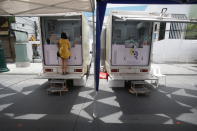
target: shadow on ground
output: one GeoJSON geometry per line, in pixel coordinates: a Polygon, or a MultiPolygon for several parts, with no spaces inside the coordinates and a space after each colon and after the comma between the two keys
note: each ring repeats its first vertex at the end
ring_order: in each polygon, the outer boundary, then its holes
{"type": "Polygon", "coordinates": [[[73,131],[84,130],[107,131],[111,130],[115,131],[124,130],[135,130],[140,131],[151,130],[167,131],[165,130],[178,131],[196,131],[197,127],[197,122],[196,111],[197,103],[196,92],[185,88],[183,92],[181,87],[163,87],[161,86],[157,89],[151,88],[151,92],[149,95],[136,97],[135,95],[130,94],[126,88],[120,88],[116,87],[112,88],[107,88],[107,81],[101,82],[100,89],[95,101],[94,100],[95,93],[93,87],[71,87],[68,92],[61,96],[57,94],[48,95],[46,91],[48,84],[46,83],[37,88],[31,87],[27,87],[22,90],[27,91],[34,91],[25,96],[23,93],[18,93],[13,90],[0,85],[5,90],[0,90],[0,94],[8,93],[17,93],[9,97],[1,98],[0,104],[14,103],[0,112],[0,130],[26,130],[30,131],[39,130],[56,131],[67,130],[73,131]],[[93,112],[97,116],[93,119],[93,112]]]}

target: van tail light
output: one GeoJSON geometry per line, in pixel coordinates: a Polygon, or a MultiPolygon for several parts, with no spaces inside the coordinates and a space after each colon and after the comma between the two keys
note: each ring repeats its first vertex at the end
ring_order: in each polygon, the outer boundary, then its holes
{"type": "Polygon", "coordinates": [[[148,72],[148,69],[140,69],[140,72],[148,72]]]}
{"type": "Polygon", "coordinates": [[[74,72],[82,72],[82,69],[74,69],[74,72]]]}
{"type": "Polygon", "coordinates": [[[53,72],[53,69],[45,69],[45,72],[53,72]]]}
{"type": "Polygon", "coordinates": [[[119,72],[119,69],[111,69],[111,72],[119,72]]]}

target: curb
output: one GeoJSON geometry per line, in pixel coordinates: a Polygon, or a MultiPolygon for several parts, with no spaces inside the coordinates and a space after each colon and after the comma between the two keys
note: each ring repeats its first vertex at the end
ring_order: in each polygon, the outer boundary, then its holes
{"type": "Polygon", "coordinates": [[[39,75],[41,73],[0,73],[0,75],[39,75]]]}
{"type": "Polygon", "coordinates": [[[165,75],[185,75],[186,76],[197,75],[197,74],[162,74],[165,75]]]}

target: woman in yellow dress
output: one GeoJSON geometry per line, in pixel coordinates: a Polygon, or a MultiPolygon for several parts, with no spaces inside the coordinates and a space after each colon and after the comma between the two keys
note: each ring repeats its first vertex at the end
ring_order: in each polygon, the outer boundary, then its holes
{"type": "Polygon", "coordinates": [[[66,34],[67,33],[62,32],[61,35],[61,39],[59,41],[59,52],[62,62],[62,74],[66,74],[68,73],[67,70],[67,62],[71,55],[71,51],[70,50],[71,46],[66,34]]]}

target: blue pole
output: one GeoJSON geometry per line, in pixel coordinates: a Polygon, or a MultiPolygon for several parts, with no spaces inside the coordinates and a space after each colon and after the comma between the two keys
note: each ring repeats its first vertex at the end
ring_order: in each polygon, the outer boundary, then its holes
{"type": "Polygon", "coordinates": [[[99,0],[97,0],[96,16],[96,49],[95,53],[96,51],[95,58],[95,88],[97,92],[99,88],[99,81],[100,65],[100,41],[101,41],[100,39],[102,27],[105,13],[107,2],[99,0]]]}

